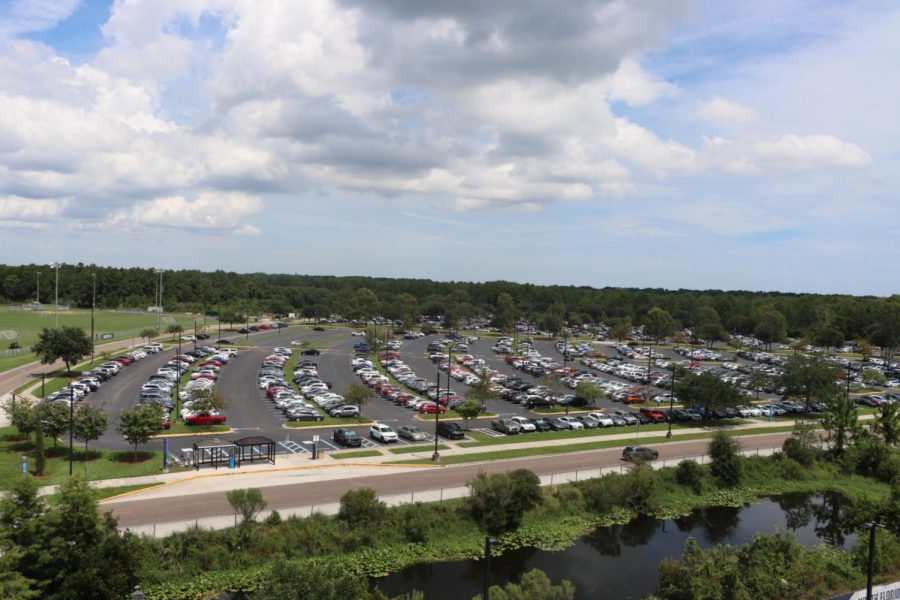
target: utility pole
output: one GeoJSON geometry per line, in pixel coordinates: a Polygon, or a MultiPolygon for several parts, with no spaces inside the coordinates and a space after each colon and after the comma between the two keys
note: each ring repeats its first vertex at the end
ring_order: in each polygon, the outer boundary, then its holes
{"type": "Polygon", "coordinates": [[[91,365],[94,365],[95,355],[95,315],[94,316],[96,301],[96,273],[92,273],[92,294],[91,317],[91,338],[92,342],[91,349],[91,365]]]}
{"type": "Polygon", "coordinates": [[[157,281],[156,305],[157,317],[157,332],[161,331],[162,296],[162,277],[163,269],[155,268],[154,273],[158,276],[157,281]]]}
{"type": "Polygon", "coordinates": [[[59,306],[58,289],[59,273],[60,263],[55,262],[50,266],[55,269],[56,273],[55,280],[55,327],[57,330],[59,326],[58,321],[58,312],[59,306]]]}
{"type": "Polygon", "coordinates": [[[36,301],[38,308],[40,305],[40,282],[41,272],[37,270],[36,276],[37,274],[37,280],[36,301]]]}

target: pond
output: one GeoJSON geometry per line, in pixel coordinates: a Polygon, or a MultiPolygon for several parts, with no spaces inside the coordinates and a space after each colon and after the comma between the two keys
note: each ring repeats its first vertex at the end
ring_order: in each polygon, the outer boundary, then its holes
{"type": "MultiPolygon", "coordinates": [[[[680,557],[687,537],[694,536],[703,548],[721,544],[741,545],[751,541],[756,533],[792,532],[800,543],[810,547],[823,543],[847,548],[856,540],[848,525],[842,497],[834,494],[790,494],[762,500],[741,508],[712,507],[696,510],[686,517],[663,521],[641,516],[626,525],[600,528],[563,551],[547,551],[531,548],[512,550],[491,559],[491,584],[501,584],[518,579],[526,572],[535,568],[543,570],[555,583],[566,578],[576,586],[576,598],[644,599],[654,592],[658,581],[657,565],[665,558],[680,557]]],[[[470,560],[417,565],[380,579],[376,583],[389,597],[416,589],[424,592],[426,600],[469,599],[482,592],[483,561],[470,560]]]]}

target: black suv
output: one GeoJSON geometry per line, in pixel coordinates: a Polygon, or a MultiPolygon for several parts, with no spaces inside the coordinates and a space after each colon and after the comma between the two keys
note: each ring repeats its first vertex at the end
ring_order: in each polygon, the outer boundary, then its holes
{"type": "Polygon", "coordinates": [[[437,434],[446,438],[456,440],[464,438],[464,432],[457,423],[453,422],[442,421],[437,424],[437,434]]]}
{"type": "Polygon", "coordinates": [[[342,428],[333,431],[333,441],[338,444],[348,447],[360,447],[362,442],[361,436],[351,429],[342,428]]]}
{"type": "Polygon", "coordinates": [[[623,451],[623,460],[634,462],[640,462],[658,459],[659,454],[657,450],[644,446],[626,446],[623,451]]]}

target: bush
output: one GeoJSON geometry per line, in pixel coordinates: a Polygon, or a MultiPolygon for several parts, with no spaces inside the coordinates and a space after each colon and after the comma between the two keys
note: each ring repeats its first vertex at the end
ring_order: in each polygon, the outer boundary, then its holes
{"type": "MultiPolygon", "coordinates": [[[[569,581],[565,580],[558,586],[554,586],[548,576],[542,570],[534,569],[523,575],[519,583],[510,582],[504,586],[491,586],[490,591],[490,598],[496,600],[573,600],[575,596],[575,587],[569,581]]],[[[481,600],[483,596],[479,595],[472,600],[481,600]]]]}
{"type": "Polygon", "coordinates": [[[886,482],[891,482],[900,475],[900,458],[897,451],[886,444],[878,438],[871,436],[865,436],[847,450],[842,459],[843,469],[868,477],[874,477],[886,482]]]}
{"type": "Polygon", "coordinates": [[[586,507],[597,513],[605,513],[622,504],[624,496],[625,476],[615,473],[610,473],[598,478],[580,482],[577,484],[582,493],[586,507]]]}
{"type": "Polygon", "coordinates": [[[716,433],[708,447],[708,452],[710,456],[710,474],[726,487],[733,487],[740,483],[742,475],[742,468],[739,443],[726,433],[721,431],[716,433]]]}
{"type": "Polygon", "coordinates": [[[352,528],[365,528],[382,523],[387,513],[387,506],[377,498],[375,491],[370,488],[359,488],[361,489],[348,491],[341,497],[338,518],[346,523],[352,528]]]}
{"type": "Polygon", "coordinates": [[[623,500],[633,511],[643,514],[652,514],[658,507],[656,473],[650,466],[643,463],[636,463],[625,478],[624,496],[623,500]]]}
{"type": "Polygon", "coordinates": [[[779,462],[780,469],[782,478],[786,480],[803,480],[809,478],[809,473],[805,467],[795,460],[785,455],[779,462]]]}
{"type": "Polygon", "coordinates": [[[539,478],[530,471],[520,469],[515,471],[490,475],[481,472],[467,483],[471,493],[466,506],[471,516],[481,528],[490,534],[495,535],[518,528],[525,513],[540,504],[542,500],[539,478]]]}
{"type": "Polygon", "coordinates": [[[314,598],[318,600],[345,600],[351,598],[369,598],[366,578],[350,574],[338,566],[330,563],[319,564],[312,562],[302,564],[281,558],[273,565],[270,575],[261,585],[261,590],[250,597],[254,600],[291,600],[303,598],[314,598]]]}
{"type": "Polygon", "coordinates": [[[819,452],[813,447],[807,445],[795,437],[791,437],[786,439],[783,444],[782,451],[787,457],[805,467],[811,467],[815,462],[819,452]]]}
{"type": "Polygon", "coordinates": [[[675,475],[676,482],[680,485],[689,488],[696,494],[701,493],[703,487],[704,473],[704,468],[693,460],[686,459],[679,462],[676,468],[675,475]]]}

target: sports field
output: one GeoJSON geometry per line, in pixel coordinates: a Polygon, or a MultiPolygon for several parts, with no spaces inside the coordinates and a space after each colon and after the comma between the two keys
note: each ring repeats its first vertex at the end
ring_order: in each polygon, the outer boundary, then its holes
{"type": "MultiPolygon", "coordinates": [[[[0,306],[0,371],[4,371],[35,360],[35,355],[29,351],[43,328],[53,328],[56,322],[53,305],[39,311],[16,310],[8,306],[0,306]],[[11,342],[18,342],[22,349],[19,354],[13,355],[8,349],[11,342]]],[[[97,345],[108,342],[136,337],[143,330],[149,328],[155,329],[157,325],[157,316],[153,313],[137,313],[96,310],[95,315],[95,333],[99,336],[103,334],[114,334],[111,338],[94,340],[97,345]]],[[[73,326],[82,327],[89,335],[91,327],[91,310],[63,310],[59,311],[59,326],[73,326]]],[[[168,326],[176,323],[184,327],[186,333],[193,331],[195,319],[201,328],[203,320],[201,315],[163,314],[162,331],[168,326]]],[[[214,319],[207,318],[207,324],[214,323],[214,319]]],[[[144,342],[137,338],[136,343],[144,342]]]]}

